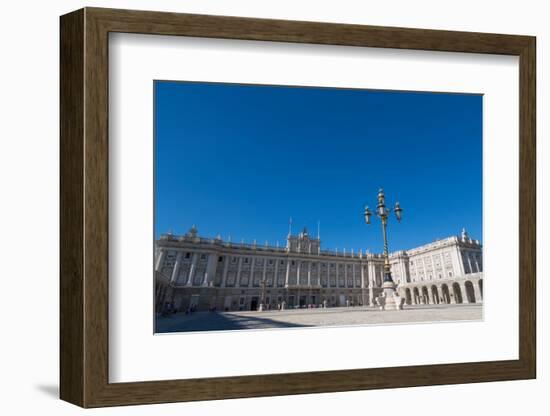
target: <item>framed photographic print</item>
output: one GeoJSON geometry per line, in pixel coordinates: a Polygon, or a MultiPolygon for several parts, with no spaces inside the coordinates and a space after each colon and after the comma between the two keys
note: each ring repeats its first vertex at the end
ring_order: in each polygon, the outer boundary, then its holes
{"type": "Polygon", "coordinates": [[[90,8],[61,16],[61,399],[85,407],[91,407],[522,379],[536,377],[535,277],[535,37],[90,8]]]}

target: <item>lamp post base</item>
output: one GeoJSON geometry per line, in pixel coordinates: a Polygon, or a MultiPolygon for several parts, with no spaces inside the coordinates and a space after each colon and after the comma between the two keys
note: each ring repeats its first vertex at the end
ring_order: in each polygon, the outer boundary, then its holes
{"type": "Polygon", "coordinates": [[[382,286],[384,295],[384,305],[383,310],[401,310],[403,303],[402,299],[397,293],[396,289],[396,285],[391,281],[385,281],[382,286]]]}

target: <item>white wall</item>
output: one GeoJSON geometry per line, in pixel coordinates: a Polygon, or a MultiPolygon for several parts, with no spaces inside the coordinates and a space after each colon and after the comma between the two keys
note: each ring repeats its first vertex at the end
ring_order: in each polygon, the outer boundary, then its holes
{"type": "Polygon", "coordinates": [[[544,142],[543,119],[550,92],[547,59],[550,54],[550,27],[547,22],[548,12],[543,1],[478,1],[464,0],[451,2],[398,0],[390,1],[365,1],[235,0],[222,2],[214,0],[146,1],[83,1],[53,0],[45,2],[4,2],[0,19],[2,58],[0,62],[0,127],[2,146],[0,153],[0,178],[2,201],[0,205],[0,268],[1,284],[0,297],[2,340],[0,344],[0,409],[6,414],[75,414],[82,411],[57,399],[58,371],[58,46],[58,16],[83,6],[97,6],[306,20],[536,35],[538,39],[538,194],[539,230],[538,307],[539,351],[538,380],[299,396],[92,410],[87,414],[156,414],[160,413],[204,415],[211,414],[313,414],[320,415],[376,413],[422,415],[502,414],[523,413],[547,407],[546,398],[550,385],[548,373],[550,369],[543,350],[548,334],[541,331],[548,314],[541,301],[550,291],[543,281],[543,245],[550,231],[541,214],[548,205],[547,195],[542,194],[542,185],[548,170],[542,168],[543,163],[550,163],[549,146],[544,142]]]}

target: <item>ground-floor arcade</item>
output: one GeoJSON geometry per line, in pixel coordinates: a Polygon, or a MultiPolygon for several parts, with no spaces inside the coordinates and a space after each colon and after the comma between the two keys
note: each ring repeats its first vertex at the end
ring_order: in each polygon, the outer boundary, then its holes
{"type": "Polygon", "coordinates": [[[400,295],[405,298],[405,305],[434,304],[450,304],[479,303],[483,303],[483,274],[479,273],[467,275],[463,278],[453,279],[443,279],[430,281],[412,282],[399,286],[398,290],[400,295]]]}
{"type": "MultiPolygon", "coordinates": [[[[269,310],[314,308],[376,306],[375,298],[382,293],[382,288],[348,288],[296,286],[261,289],[257,287],[240,288],[207,286],[173,286],[168,279],[158,275],[155,286],[155,303],[157,312],[194,310],[199,311],[215,310],[220,311],[257,311],[263,299],[264,309],[269,310]]],[[[476,273],[453,279],[442,279],[407,283],[399,285],[397,289],[399,295],[405,299],[405,305],[472,304],[483,303],[483,273],[476,273]]]]}
{"type": "Polygon", "coordinates": [[[157,312],[168,310],[184,311],[190,309],[197,311],[217,310],[222,311],[254,311],[258,309],[263,297],[263,302],[265,310],[316,308],[366,306],[375,304],[373,299],[380,294],[381,289],[342,288],[317,288],[303,287],[281,288],[270,288],[263,291],[259,288],[230,288],[208,287],[176,287],[163,282],[157,282],[155,293],[156,298],[157,312]]]}

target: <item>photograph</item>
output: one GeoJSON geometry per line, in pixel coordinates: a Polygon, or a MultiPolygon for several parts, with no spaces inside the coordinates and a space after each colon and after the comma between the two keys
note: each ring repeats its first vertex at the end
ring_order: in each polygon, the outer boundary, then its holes
{"type": "MultiPolygon", "coordinates": [[[[22,310],[20,296],[8,296],[7,323],[15,327],[15,350],[8,354],[8,375],[34,383],[11,395],[11,408],[57,409],[71,415],[83,408],[105,408],[106,413],[165,409],[183,408],[192,413],[284,413],[319,412],[334,415],[344,408],[365,409],[375,413],[459,414],[462,408],[448,405],[466,397],[480,412],[522,412],[525,402],[540,406],[549,383],[540,383],[541,302],[537,302],[545,226],[541,222],[541,151],[537,107],[543,85],[540,66],[550,28],[537,7],[500,8],[498,22],[493,18],[496,2],[472,15],[460,7],[450,14],[437,7],[395,7],[334,4],[329,8],[279,4],[270,10],[251,1],[249,7],[158,6],[145,4],[127,9],[96,6],[76,8],[64,0],[65,9],[40,10],[35,31],[18,31],[19,71],[46,55],[60,57],[36,71],[35,83],[13,82],[13,107],[24,109],[7,138],[34,129],[22,139],[8,141],[22,149],[23,164],[8,150],[9,181],[24,169],[37,189],[15,183],[14,208],[38,211],[19,222],[10,215],[8,276],[20,276],[19,269],[28,263],[28,238],[52,238],[36,264],[51,264],[57,283],[38,273],[29,315],[11,318],[22,310]],[[39,105],[38,119],[29,116],[29,105],[40,101],[41,88],[44,98],[54,96],[59,105],[39,105]],[[32,86],[33,101],[21,95],[21,85],[32,86]],[[47,341],[37,354],[28,354],[38,339],[47,341]],[[42,209],[49,197],[55,221],[42,209]],[[31,366],[12,358],[20,349],[31,366]],[[51,160],[50,174],[41,165],[51,160]]],[[[21,279],[12,279],[17,285],[6,293],[20,294],[21,279]]]]}
{"type": "Polygon", "coordinates": [[[264,85],[154,80],[154,272],[155,333],[277,329],[470,321],[483,320],[483,94],[338,88],[317,86],[264,85]]]}

